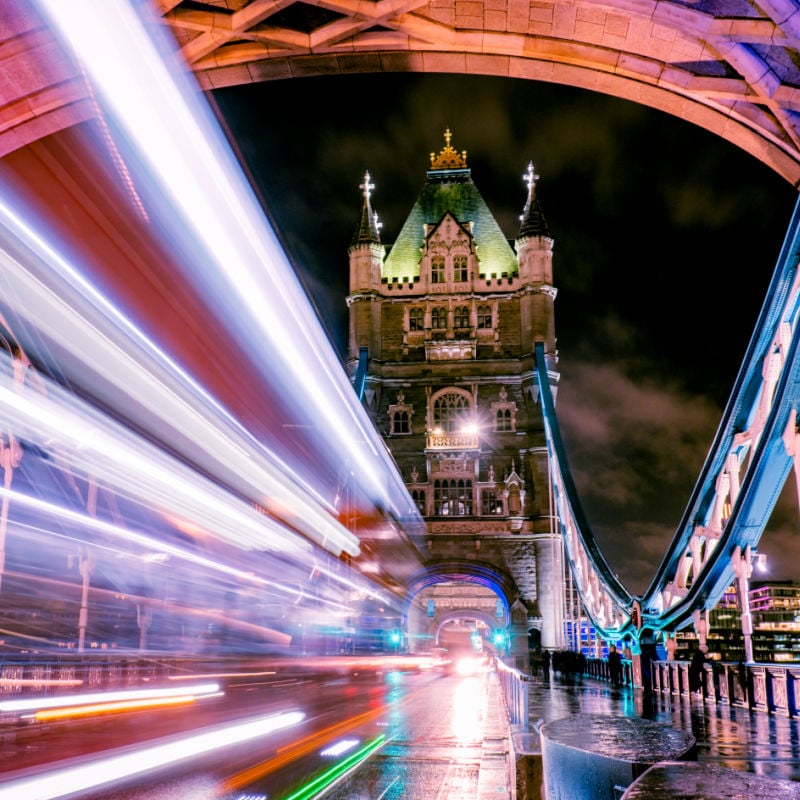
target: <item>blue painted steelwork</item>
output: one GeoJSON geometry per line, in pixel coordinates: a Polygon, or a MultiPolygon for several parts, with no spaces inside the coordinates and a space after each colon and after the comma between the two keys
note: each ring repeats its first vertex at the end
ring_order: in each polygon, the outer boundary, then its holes
{"type": "Polygon", "coordinates": [[[556,501],[556,513],[565,545],[566,554],[575,580],[575,584],[587,613],[598,631],[606,632],[628,627],[630,616],[628,609],[632,606],[634,598],[624,587],[603,556],[592,533],[578,498],[578,494],[569,468],[552,397],[543,343],[538,341],[535,346],[536,369],[543,412],[553,487],[556,501]],[[600,579],[595,590],[604,589],[609,602],[614,606],[616,613],[612,615],[614,621],[602,618],[594,598],[589,596],[591,589],[585,579],[587,568],[600,579]]]}
{"type": "Polygon", "coordinates": [[[559,432],[547,373],[543,344],[536,345],[537,376],[542,400],[559,523],[575,582],[587,613],[601,636],[617,638],[632,628],[639,630],[680,629],[699,613],[712,608],[735,579],[735,561],[755,550],[799,451],[797,416],[800,399],[800,357],[797,326],[800,303],[798,264],[800,257],[800,203],[798,199],[759,318],[717,432],[675,536],[648,590],[639,598],[629,595],[605,560],[580,508],[559,432]]]}
{"type": "Polygon", "coordinates": [[[715,438],[675,537],[652,583],[642,598],[645,619],[657,614],[660,627],[681,627],[697,608],[712,608],[733,579],[732,560],[735,548],[756,547],[792,466],[783,438],[791,413],[797,409],[800,398],[800,378],[798,367],[798,339],[796,327],[798,310],[797,268],[800,257],[800,204],[796,205],[760,315],[715,438]],[[686,597],[668,609],[659,609],[659,598],[668,579],[675,574],[697,526],[704,524],[715,495],[717,478],[726,467],[732,454],[739,455],[736,436],[750,429],[762,393],[766,387],[762,374],[765,362],[781,346],[785,348],[782,368],[773,393],[768,416],[748,462],[739,494],[712,558],[708,559],[688,589],[686,597]],[[782,326],[788,326],[791,335],[780,344],[782,326]]]}
{"type": "Polygon", "coordinates": [[[356,373],[354,377],[354,388],[359,401],[363,400],[365,386],[367,373],[368,359],[368,347],[360,347],[358,363],[356,373]]]}

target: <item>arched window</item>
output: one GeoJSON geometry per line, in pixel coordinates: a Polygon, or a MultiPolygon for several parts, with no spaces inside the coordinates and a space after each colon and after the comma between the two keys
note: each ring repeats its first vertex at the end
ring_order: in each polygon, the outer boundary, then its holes
{"type": "Polygon", "coordinates": [[[470,422],[471,403],[468,396],[454,391],[450,391],[437,396],[433,405],[433,423],[435,428],[444,432],[457,432],[463,424],[470,422]]]}
{"type": "Polygon", "coordinates": [[[406,434],[410,432],[410,423],[408,411],[403,410],[394,412],[392,419],[392,434],[406,434]]]}
{"type": "Polygon", "coordinates": [[[412,491],[412,499],[416,507],[424,517],[426,511],[425,506],[425,490],[416,490],[416,489],[412,491]]]}
{"type": "Polygon", "coordinates": [[[467,479],[451,480],[434,480],[434,514],[438,516],[468,516],[473,514],[472,481],[467,479]]]}
{"type": "Polygon", "coordinates": [[[483,329],[491,329],[493,326],[493,318],[491,306],[485,305],[478,306],[477,315],[477,320],[478,328],[483,329]]]}
{"type": "Polygon", "coordinates": [[[454,282],[467,282],[468,278],[468,270],[467,268],[468,260],[466,255],[457,255],[453,257],[454,277],[454,282]]]}
{"type": "Polygon", "coordinates": [[[512,413],[510,408],[501,408],[497,410],[495,420],[495,432],[509,432],[514,430],[512,419],[512,413]]]}
{"type": "Polygon", "coordinates": [[[433,256],[431,259],[431,282],[435,284],[440,284],[445,282],[445,259],[441,256],[433,256]]]}
{"type": "Polygon", "coordinates": [[[390,435],[411,434],[411,419],[413,415],[413,407],[405,402],[404,392],[397,392],[396,403],[390,404],[387,411],[390,423],[389,430],[390,435]]]}
{"type": "Polygon", "coordinates": [[[469,309],[465,306],[458,306],[454,312],[454,328],[467,328],[470,326],[469,315],[469,309]]]}
{"type": "Polygon", "coordinates": [[[431,328],[441,330],[447,328],[447,310],[443,307],[434,307],[431,312],[431,328]]]}
{"type": "Polygon", "coordinates": [[[409,331],[422,331],[424,328],[424,310],[420,307],[412,307],[409,311],[409,331]]]}

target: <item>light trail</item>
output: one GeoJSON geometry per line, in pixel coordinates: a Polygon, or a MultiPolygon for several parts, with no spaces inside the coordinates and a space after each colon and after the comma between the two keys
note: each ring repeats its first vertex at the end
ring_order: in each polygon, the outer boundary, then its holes
{"type": "Polygon", "coordinates": [[[401,519],[414,514],[414,507],[386,449],[361,406],[287,258],[210,111],[188,76],[161,55],[174,51],[155,17],[148,20],[147,29],[139,15],[148,14],[146,6],[135,10],[124,0],[108,0],[101,4],[87,0],[76,0],[66,5],[58,0],[40,0],[40,5],[75,52],[91,79],[101,100],[137,151],[132,161],[148,164],[160,198],[170,198],[179,223],[169,234],[188,244],[187,231],[192,231],[194,241],[203,246],[186,279],[203,272],[203,285],[212,307],[224,306],[227,324],[233,326],[273,385],[289,392],[290,401],[301,396],[329,458],[350,463],[361,488],[368,488],[375,503],[401,519]]]}
{"type": "Polygon", "coordinates": [[[328,505],[272,453],[245,431],[175,364],[116,309],[86,283],[76,270],[0,199],[0,227],[4,228],[4,250],[0,250],[0,278],[8,295],[16,298],[16,312],[51,342],[64,349],[63,359],[77,358],[82,373],[94,376],[98,387],[112,381],[124,402],[116,401],[124,414],[139,406],[147,410],[148,430],[156,437],[218,477],[220,484],[230,486],[269,509],[279,509],[284,518],[309,538],[337,555],[343,550],[354,556],[359,554],[358,539],[334,519],[335,509],[328,505]]]}
{"type": "Polygon", "coordinates": [[[36,776],[6,779],[0,786],[0,800],[53,800],[97,788],[106,784],[117,782],[247,741],[268,735],[278,730],[298,724],[306,717],[302,712],[291,712],[283,714],[268,716],[151,746],[140,748],[119,755],[100,758],[89,763],[52,770],[36,776]]]}
{"type": "Polygon", "coordinates": [[[102,692],[98,692],[59,696],[30,698],[0,701],[0,712],[11,712],[34,711],[92,704],[96,705],[134,700],[171,698],[183,696],[200,696],[218,694],[220,690],[219,683],[207,683],[188,686],[102,692]]]}
{"type": "Polygon", "coordinates": [[[344,759],[310,781],[298,790],[287,796],[283,800],[311,800],[325,788],[330,786],[336,781],[354,768],[386,743],[386,736],[382,734],[365,745],[355,753],[344,759]]]}
{"type": "Polygon", "coordinates": [[[39,722],[49,722],[130,712],[134,711],[159,709],[190,705],[198,699],[193,695],[179,695],[174,697],[155,698],[125,701],[120,701],[113,703],[102,703],[40,711],[33,714],[32,718],[39,722]]]}
{"type": "MultiPolygon", "coordinates": [[[[231,576],[248,585],[262,585],[290,595],[296,600],[306,598],[325,603],[324,599],[307,593],[303,589],[283,584],[271,575],[260,576],[249,570],[244,570],[216,560],[210,559],[198,554],[171,544],[163,539],[156,539],[126,527],[119,526],[76,511],[42,501],[14,491],[0,488],[0,497],[7,496],[16,505],[27,507],[35,511],[38,516],[48,516],[136,544],[148,549],[170,554],[180,559],[216,572],[231,576]]],[[[347,608],[339,603],[332,603],[336,607],[347,608]]]]}
{"type": "MultiPolygon", "coordinates": [[[[20,393],[0,382],[0,409],[13,419],[16,436],[49,452],[57,452],[59,461],[107,483],[124,495],[140,497],[148,503],[182,517],[207,533],[244,549],[265,548],[296,555],[310,555],[312,548],[307,542],[272,518],[264,516],[248,504],[141,438],[135,436],[123,426],[93,409],[52,382],[44,381],[47,388],[46,394],[20,393]]],[[[12,367],[0,352],[0,377],[5,372],[10,376],[12,367]]]]}
{"type": "Polygon", "coordinates": [[[382,705],[374,709],[364,712],[345,720],[333,724],[279,749],[274,757],[254,765],[227,778],[222,785],[221,790],[225,794],[246,786],[314,751],[361,725],[374,720],[386,713],[386,706],[382,705]]]}

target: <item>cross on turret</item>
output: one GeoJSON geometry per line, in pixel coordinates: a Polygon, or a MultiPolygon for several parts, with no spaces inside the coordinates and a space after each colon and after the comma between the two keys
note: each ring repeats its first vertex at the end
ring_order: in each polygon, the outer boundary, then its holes
{"type": "Polygon", "coordinates": [[[527,171],[523,177],[527,184],[529,193],[530,195],[536,184],[536,182],[540,177],[537,173],[536,175],[533,163],[530,161],[528,166],[527,171]]]}
{"type": "Polygon", "coordinates": [[[368,170],[365,174],[364,183],[358,186],[360,189],[364,190],[364,195],[366,199],[369,199],[371,190],[375,188],[375,185],[370,182],[370,176],[368,170]]]}

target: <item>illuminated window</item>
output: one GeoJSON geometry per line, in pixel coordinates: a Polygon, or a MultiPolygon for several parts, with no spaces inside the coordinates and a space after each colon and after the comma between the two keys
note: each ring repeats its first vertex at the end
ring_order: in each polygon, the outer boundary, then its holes
{"type": "Polygon", "coordinates": [[[469,328],[469,309],[464,306],[458,306],[454,312],[454,328],[469,328]]]}
{"type": "Polygon", "coordinates": [[[444,432],[457,432],[465,424],[470,422],[471,401],[468,395],[453,391],[449,391],[438,395],[433,402],[433,422],[435,428],[444,432]]]}
{"type": "Polygon", "coordinates": [[[467,262],[467,256],[463,255],[458,255],[453,258],[454,272],[454,282],[467,282],[468,278],[467,262]]]}
{"type": "Polygon", "coordinates": [[[434,307],[431,313],[431,327],[434,329],[442,330],[447,328],[447,310],[443,307],[434,307]]]}
{"type": "Polygon", "coordinates": [[[419,307],[412,307],[409,311],[409,331],[422,331],[424,328],[424,310],[419,307]]]}
{"type": "Polygon", "coordinates": [[[481,329],[491,329],[493,326],[493,318],[491,306],[485,305],[480,305],[477,310],[477,326],[481,329]]]}
{"type": "Polygon", "coordinates": [[[445,282],[445,259],[441,256],[433,256],[431,259],[431,281],[435,284],[440,284],[445,282]]]}
{"type": "Polygon", "coordinates": [[[496,490],[484,489],[481,495],[482,507],[481,515],[502,515],[503,511],[502,500],[498,498],[496,490]]]}
{"type": "Polygon", "coordinates": [[[459,516],[472,515],[473,504],[472,495],[472,481],[468,479],[436,480],[434,484],[434,513],[438,516],[459,516]]]}
{"type": "Polygon", "coordinates": [[[424,517],[425,513],[425,501],[426,499],[424,490],[412,490],[412,499],[416,507],[424,517]]]}

